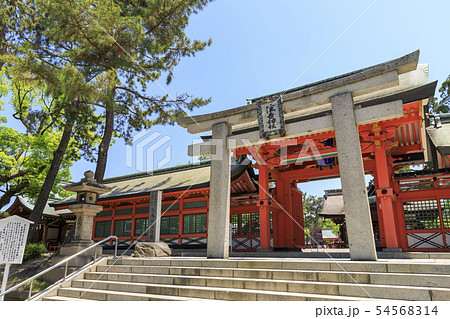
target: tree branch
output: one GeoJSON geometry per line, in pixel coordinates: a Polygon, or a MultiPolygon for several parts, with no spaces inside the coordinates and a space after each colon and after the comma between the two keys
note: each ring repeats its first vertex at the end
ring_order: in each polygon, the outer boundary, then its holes
{"type": "MultiPolygon", "coordinates": [[[[159,27],[165,20],[173,15],[178,9],[178,8],[186,2],[186,0],[183,0],[176,6],[175,7],[172,11],[169,11],[167,15],[162,18],[157,24],[150,28],[150,30],[146,32],[146,36],[147,35],[151,33],[159,27]]],[[[165,2],[164,5],[165,7],[165,2]]]]}

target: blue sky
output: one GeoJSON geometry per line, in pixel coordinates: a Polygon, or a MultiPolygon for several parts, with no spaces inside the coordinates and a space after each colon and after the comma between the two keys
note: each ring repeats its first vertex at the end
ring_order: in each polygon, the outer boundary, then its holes
{"type": "MultiPolygon", "coordinates": [[[[338,1],[334,0],[310,1],[289,1],[247,0],[243,1],[214,1],[201,12],[191,18],[187,32],[191,38],[202,40],[213,39],[213,44],[192,58],[182,60],[175,70],[175,78],[168,87],[159,82],[170,95],[186,92],[195,96],[212,97],[212,103],[191,113],[191,115],[213,112],[247,104],[245,99],[285,90],[292,85],[298,86],[390,60],[420,49],[420,63],[428,63],[430,70],[429,81],[439,80],[439,85],[450,74],[449,45],[447,41],[449,1],[424,1],[378,0],[299,80],[300,75],[375,1],[371,0],[338,1]]],[[[165,167],[188,162],[187,147],[197,135],[191,135],[179,126],[154,126],[151,131],[172,138],[164,145],[171,146],[171,160],[165,167]]],[[[111,148],[105,177],[110,177],[137,172],[135,163],[127,166],[125,142],[119,138],[111,148]]],[[[339,187],[339,180],[300,185],[301,190],[317,195],[323,195],[323,189],[339,187]]],[[[72,168],[73,180],[79,180],[86,169],[95,170],[95,164],[81,161],[72,168]]],[[[156,150],[154,161],[159,161],[165,157],[165,147],[156,150]]],[[[165,94],[158,85],[150,85],[151,94],[159,95],[165,94]]]]}

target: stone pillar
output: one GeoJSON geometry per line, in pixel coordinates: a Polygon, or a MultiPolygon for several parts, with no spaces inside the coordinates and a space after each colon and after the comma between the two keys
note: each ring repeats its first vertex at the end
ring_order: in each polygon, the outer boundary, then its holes
{"type": "Polygon", "coordinates": [[[207,258],[220,258],[227,259],[229,255],[229,235],[230,213],[230,192],[231,174],[230,170],[231,166],[231,153],[227,146],[227,138],[231,133],[231,128],[228,123],[217,123],[212,126],[212,132],[213,146],[215,150],[213,149],[211,161],[210,184],[210,193],[208,223],[207,246],[207,258]]]}
{"type": "Polygon", "coordinates": [[[154,191],[150,192],[149,211],[148,241],[158,243],[160,240],[161,210],[162,194],[162,190],[157,190],[159,191],[154,191]]]}
{"type": "Polygon", "coordinates": [[[345,216],[347,228],[350,251],[351,260],[369,260],[374,261],[377,259],[371,218],[364,173],[358,129],[355,117],[353,100],[350,93],[342,93],[331,98],[333,122],[335,133],[339,164],[340,175],[343,193],[345,216]]]}
{"type": "Polygon", "coordinates": [[[91,245],[94,243],[92,239],[93,226],[93,222],[95,215],[103,210],[102,206],[87,204],[75,204],[68,207],[74,214],[76,216],[74,236],[72,242],[68,245],[73,246],[81,246],[86,247],[91,245]]]}
{"type": "MultiPolygon", "coordinates": [[[[73,240],[60,248],[60,255],[52,258],[52,263],[56,263],[85,249],[94,244],[92,239],[93,227],[93,221],[96,214],[102,211],[104,207],[90,204],[74,204],[67,207],[73,212],[76,217],[74,235],[73,240]]],[[[83,266],[92,261],[94,254],[98,257],[102,255],[102,247],[96,245],[96,247],[86,252],[71,260],[68,264],[71,268],[70,272],[72,272],[79,267],[83,266]]],[[[64,266],[61,266],[61,269],[51,272],[44,278],[49,281],[54,282],[62,276],[64,266]]]]}

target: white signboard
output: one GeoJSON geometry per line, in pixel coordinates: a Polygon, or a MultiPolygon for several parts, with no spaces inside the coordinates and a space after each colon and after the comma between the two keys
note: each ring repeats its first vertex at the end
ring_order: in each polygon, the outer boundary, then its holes
{"type": "Polygon", "coordinates": [[[0,263],[21,264],[22,262],[24,252],[28,234],[29,227],[32,222],[26,219],[16,216],[12,216],[7,218],[0,220],[0,263]]]}

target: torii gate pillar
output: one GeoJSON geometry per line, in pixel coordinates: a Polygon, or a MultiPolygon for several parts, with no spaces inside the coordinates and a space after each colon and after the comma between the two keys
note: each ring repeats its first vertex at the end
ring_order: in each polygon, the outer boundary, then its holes
{"type": "Polygon", "coordinates": [[[213,144],[216,152],[212,152],[211,160],[210,183],[210,193],[207,236],[207,258],[218,258],[227,259],[229,256],[229,239],[230,209],[230,186],[231,174],[230,170],[231,162],[231,151],[227,147],[227,139],[231,132],[231,126],[225,122],[212,125],[212,134],[213,144]]]}
{"type": "Polygon", "coordinates": [[[340,172],[344,202],[345,218],[346,220],[350,252],[350,256],[352,260],[361,260],[376,261],[377,257],[373,233],[370,210],[365,182],[364,172],[358,128],[355,116],[353,99],[351,93],[345,93],[331,97],[333,126],[334,125],[340,172]]]}

